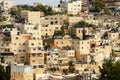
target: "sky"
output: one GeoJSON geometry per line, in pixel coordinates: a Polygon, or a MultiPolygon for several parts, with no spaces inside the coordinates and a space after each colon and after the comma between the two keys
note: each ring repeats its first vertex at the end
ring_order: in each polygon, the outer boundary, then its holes
{"type": "Polygon", "coordinates": [[[15,5],[27,4],[32,5],[33,5],[34,2],[38,2],[43,3],[49,5],[58,5],[58,4],[60,0],[13,0],[15,5]]]}

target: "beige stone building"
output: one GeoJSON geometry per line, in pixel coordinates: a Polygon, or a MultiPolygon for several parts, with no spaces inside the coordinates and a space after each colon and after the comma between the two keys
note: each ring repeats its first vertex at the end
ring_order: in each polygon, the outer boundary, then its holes
{"type": "Polygon", "coordinates": [[[10,12],[10,10],[14,5],[12,0],[1,0],[0,2],[2,6],[2,10],[5,12],[10,12]]]}
{"type": "Polygon", "coordinates": [[[21,34],[23,35],[18,35],[14,36],[16,35],[12,36],[10,45],[10,49],[13,53],[14,52],[15,57],[15,61],[18,63],[27,63],[27,60],[28,56],[27,55],[28,51],[27,46],[27,41],[33,38],[32,37],[30,34],[21,34]]]}
{"type": "MultiPolygon", "coordinates": [[[[72,34],[81,39],[83,38],[83,28],[72,28],[71,30],[71,34],[72,34]]],[[[85,28],[84,28],[86,36],[87,34],[88,36],[91,31],[93,29],[91,27],[87,27],[85,28]]]]}
{"type": "Polygon", "coordinates": [[[0,62],[1,62],[7,64],[14,65],[16,63],[15,60],[14,53],[10,51],[8,50],[10,49],[5,49],[5,51],[4,52],[0,52],[0,62]],[[3,57],[4,61],[4,62],[2,60],[3,57]]]}
{"type": "Polygon", "coordinates": [[[88,24],[92,24],[98,26],[99,23],[98,20],[93,20],[95,19],[91,20],[86,19],[85,22],[90,23],[88,24]]]}
{"type": "MultiPolygon", "coordinates": [[[[33,72],[34,74],[41,73],[42,74],[46,69],[46,62],[45,64],[46,60],[45,62],[46,57],[45,59],[45,54],[48,54],[46,52],[41,50],[37,51],[38,50],[34,48],[31,48],[31,51],[33,49],[33,51],[30,52],[32,53],[28,53],[28,57],[29,55],[28,60],[28,64],[32,66],[33,66],[33,72]],[[36,52],[36,53],[35,54],[35,52],[36,52]]],[[[30,51],[30,50],[29,49],[29,51],[30,51]]]]}
{"type": "Polygon", "coordinates": [[[111,33],[113,32],[108,32],[108,39],[113,40],[118,40],[120,37],[119,33],[117,32],[115,32],[111,33]]]}
{"type": "Polygon", "coordinates": [[[11,31],[12,35],[11,38],[11,42],[10,47],[11,45],[11,51],[13,51],[15,55],[16,59],[16,62],[21,63],[29,63],[28,56],[28,54],[32,53],[36,53],[36,52],[38,53],[43,47],[43,43],[41,39],[41,27],[38,25],[34,26],[36,25],[20,25],[16,27],[21,28],[22,34],[19,32],[16,33],[16,35],[14,29],[12,33],[11,31]]]}
{"type": "Polygon", "coordinates": [[[47,15],[49,16],[42,17],[40,21],[40,24],[44,26],[49,25],[63,25],[63,24],[65,21],[67,17],[66,15],[47,15]]]}
{"type": "Polygon", "coordinates": [[[53,36],[55,31],[60,30],[61,30],[61,25],[47,25],[49,26],[44,27],[46,26],[41,27],[41,34],[42,38],[46,38],[47,37],[52,38],[52,36],[53,36]]]}
{"type": "Polygon", "coordinates": [[[64,11],[62,8],[54,6],[52,6],[52,10],[56,12],[60,12],[64,11]]]}
{"type": "Polygon", "coordinates": [[[43,47],[43,40],[41,38],[41,27],[40,25],[36,25],[24,24],[25,25],[21,24],[17,24],[19,25],[15,25],[15,27],[19,28],[21,32],[17,33],[13,30],[11,38],[11,42],[10,47],[11,47],[11,51],[13,51],[15,55],[15,60],[17,63],[21,63],[26,64],[26,63],[32,66],[33,66],[33,70],[34,72],[32,73],[43,73],[45,67],[44,54],[46,52],[42,51],[44,50],[43,47]]]}
{"type": "Polygon", "coordinates": [[[9,80],[34,80],[33,75],[33,71],[32,66],[29,66],[25,65],[27,66],[21,65],[17,65],[19,66],[11,66],[11,79],[9,80]]]}
{"type": "Polygon", "coordinates": [[[71,40],[72,40],[70,36],[69,35],[65,35],[62,39],[54,39],[54,45],[56,45],[62,48],[62,47],[67,46],[71,46],[71,40]]]}
{"type": "Polygon", "coordinates": [[[28,56],[28,61],[30,65],[43,65],[44,63],[44,54],[42,52],[43,44],[42,40],[29,40],[28,43],[28,54],[29,58],[28,56]]]}
{"type": "Polygon", "coordinates": [[[60,57],[59,58],[59,64],[60,66],[64,66],[68,64],[70,60],[71,61],[76,61],[75,56],[75,50],[71,49],[71,47],[67,46],[63,47],[61,47],[63,48],[59,50],[60,55],[59,53],[60,57]]]}
{"type": "Polygon", "coordinates": [[[1,16],[1,17],[5,17],[6,18],[6,22],[10,23],[11,21],[11,15],[7,13],[3,13],[1,16]]]}
{"type": "Polygon", "coordinates": [[[81,11],[82,1],[72,1],[72,0],[68,2],[61,2],[60,5],[61,8],[65,10],[63,11],[67,11],[69,15],[70,14],[77,14],[81,11]]]}
{"type": "Polygon", "coordinates": [[[45,13],[38,11],[21,11],[21,17],[24,18],[26,23],[33,24],[40,24],[40,17],[45,15],[43,14],[45,13]]]}
{"type": "Polygon", "coordinates": [[[84,21],[84,18],[80,16],[68,16],[67,19],[68,24],[69,22],[69,26],[72,26],[78,22],[82,21],[83,19],[84,21]]]}
{"type": "Polygon", "coordinates": [[[86,20],[94,20],[94,15],[89,13],[81,13],[83,12],[80,13],[78,14],[86,20]]]}
{"type": "Polygon", "coordinates": [[[86,62],[87,58],[87,55],[91,52],[89,51],[90,49],[90,41],[88,40],[72,40],[72,45],[71,46],[76,52],[76,59],[81,60],[85,60],[86,62]]]}
{"type": "Polygon", "coordinates": [[[15,27],[19,28],[22,34],[31,34],[33,40],[34,39],[39,39],[37,40],[41,39],[41,25],[33,24],[16,24],[15,27]]]}
{"type": "Polygon", "coordinates": [[[52,45],[52,48],[48,54],[47,57],[47,68],[55,67],[59,67],[59,47],[54,45],[53,47],[52,45]]]}

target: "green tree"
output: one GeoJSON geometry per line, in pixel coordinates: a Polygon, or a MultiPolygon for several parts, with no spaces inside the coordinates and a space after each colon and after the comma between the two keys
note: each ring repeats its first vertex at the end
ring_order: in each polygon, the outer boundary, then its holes
{"type": "Polygon", "coordinates": [[[18,9],[13,7],[12,9],[11,7],[10,13],[11,15],[15,15],[18,14],[19,10],[18,12],[18,9]]]}
{"type": "Polygon", "coordinates": [[[67,29],[68,28],[64,23],[61,27],[61,30],[67,29]]]}
{"type": "Polygon", "coordinates": [[[33,10],[33,6],[28,5],[25,5],[21,6],[22,10],[27,10],[32,11],[33,10]]]}
{"type": "MultiPolygon", "coordinates": [[[[62,34],[67,34],[65,33],[67,29],[68,28],[66,24],[63,24],[61,27],[62,34]]],[[[68,31],[67,32],[68,34],[68,31]]]]}
{"type": "Polygon", "coordinates": [[[54,67],[52,67],[51,66],[50,71],[54,72],[58,70],[54,67]]]}
{"type": "Polygon", "coordinates": [[[47,10],[45,6],[41,4],[38,5],[33,8],[33,11],[41,11],[45,13],[47,12],[47,10]]]}
{"type": "Polygon", "coordinates": [[[6,68],[6,75],[5,75],[7,80],[10,80],[10,76],[11,68],[12,67],[8,66],[6,68]]]}
{"type": "Polygon", "coordinates": [[[4,57],[1,57],[1,62],[4,63],[5,61],[4,57]]]}
{"type": "Polygon", "coordinates": [[[72,27],[79,28],[89,27],[89,23],[88,23],[84,21],[81,21],[77,23],[72,27]]]}
{"type": "Polygon", "coordinates": [[[1,25],[0,27],[4,29],[4,28],[8,27],[6,28],[14,28],[14,25],[13,24],[10,24],[6,25],[1,25]]]}
{"type": "Polygon", "coordinates": [[[58,30],[54,31],[54,36],[62,36],[63,34],[61,30],[58,30]]]}
{"type": "Polygon", "coordinates": [[[94,11],[99,12],[103,10],[106,12],[108,12],[108,10],[105,3],[104,4],[103,0],[95,0],[97,1],[93,2],[93,5],[95,9],[94,10],[94,11]]]}
{"type": "Polygon", "coordinates": [[[77,23],[72,27],[79,28],[83,28],[82,32],[83,34],[83,40],[87,39],[86,38],[86,34],[85,36],[86,30],[85,32],[85,27],[93,27],[93,25],[88,23],[84,21],[81,21],[77,23]]]}
{"type": "Polygon", "coordinates": [[[45,14],[48,15],[53,15],[54,13],[54,12],[51,7],[48,7],[48,8],[45,14]]]}
{"type": "Polygon", "coordinates": [[[73,61],[69,61],[68,66],[69,64],[68,72],[70,73],[74,73],[75,69],[74,66],[73,61]]]}
{"type": "Polygon", "coordinates": [[[5,74],[6,76],[4,68],[1,64],[0,66],[0,80],[7,80],[5,74]]]}
{"type": "Polygon", "coordinates": [[[66,69],[64,69],[62,70],[63,74],[67,75],[68,74],[68,70],[66,69]]]}
{"type": "Polygon", "coordinates": [[[44,48],[46,50],[50,49],[52,47],[49,45],[45,45],[44,48]]]}
{"type": "Polygon", "coordinates": [[[120,80],[120,61],[115,62],[113,59],[109,59],[111,60],[107,60],[103,63],[102,67],[100,67],[99,66],[100,70],[101,75],[99,80],[120,80]]]}

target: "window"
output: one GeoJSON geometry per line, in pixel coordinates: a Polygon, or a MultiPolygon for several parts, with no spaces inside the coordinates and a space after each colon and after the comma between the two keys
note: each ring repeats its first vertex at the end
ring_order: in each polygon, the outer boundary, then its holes
{"type": "Polygon", "coordinates": [[[58,29],[58,27],[54,28],[57,29],[58,29]]]}
{"type": "Polygon", "coordinates": [[[35,60],[32,60],[32,62],[35,62],[35,60]]]}
{"type": "Polygon", "coordinates": [[[21,52],[21,50],[18,51],[21,52]]]}
{"type": "Polygon", "coordinates": [[[18,37],[15,38],[18,39],[18,37]]]}
{"type": "Polygon", "coordinates": [[[61,26],[63,23],[60,23],[61,26]]]}
{"type": "Polygon", "coordinates": [[[56,61],[57,61],[57,59],[53,59],[56,61]]]}
{"type": "Polygon", "coordinates": [[[98,49],[95,50],[98,51],[98,49]]]}
{"type": "Polygon", "coordinates": [[[40,53],[36,54],[39,56],[42,54],[40,53]]]}
{"type": "Polygon", "coordinates": [[[80,48],[83,49],[83,47],[80,48]]]}
{"type": "Polygon", "coordinates": [[[58,44],[58,42],[55,43],[58,44]]]}
{"type": "Polygon", "coordinates": [[[37,55],[33,53],[32,56],[35,57],[37,55]]]}
{"type": "Polygon", "coordinates": [[[25,45],[25,43],[22,44],[25,45]]]}
{"type": "Polygon", "coordinates": [[[24,58],[24,56],[20,57],[23,58],[24,58]]]}
{"type": "Polygon", "coordinates": [[[58,24],[58,21],[55,21],[55,24],[58,24]]]}
{"type": "Polygon", "coordinates": [[[34,43],[31,43],[32,46],[34,46],[34,43]]]}
{"type": "Polygon", "coordinates": [[[74,44],[74,42],[71,43],[74,44]]]}
{"type": "Polygon", "coordinates": [[[41,50],[40,46],[38,49],[39,50],[41,50]]]}
{"type": "Polygon", "coordinates": [[[17,35],[20,35],[20,32],[17,32],[17,35]]]}
{"type": "Polygon", "coordinates": [[[23,50],[24,53],[26,50],[23,50]]]}
{"type": "Polygon", "coordinates": [[[39,68],[43,68],[43,65],[39,65],[39,68]]]}
{"type": "Polygon", "coordinates": [[[84,43],[83,41],[82,44],[84,43]]]}
{"type": "Polygon", "coordinates": [[[51,22],[51,25],[53,25],[53,22],[51,22]]]}
{"type": "Polygon", "coordinates": [[[37,49],[34,48],[33,50],[35,51],[37,49]]]}
{"type": "Polygon", "coordinates": [[[36,67],[38,66],[33,66],[34,69],[38,68],[36,67]]]}
{"type": "Polygon", "coordinates": [[[47,20],[48,20],[48,18],[44,18],[47,20]]]}

